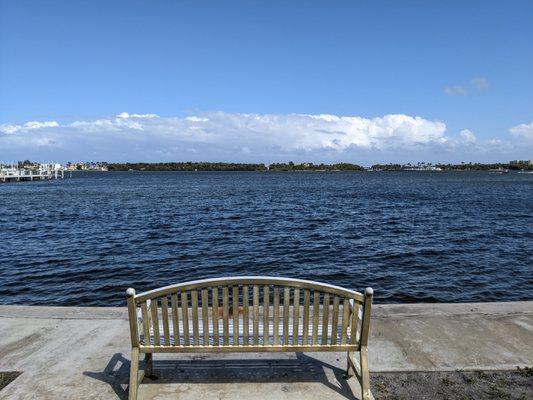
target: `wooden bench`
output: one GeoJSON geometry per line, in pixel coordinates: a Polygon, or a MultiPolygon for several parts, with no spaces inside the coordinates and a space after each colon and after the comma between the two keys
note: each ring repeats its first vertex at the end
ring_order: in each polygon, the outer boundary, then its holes
{"type": "Polygon", "coordinates": [[[127,289],[127,297],[132,348],[129,388],[129,400],[136,400],[138,387],[143,378],[152,374],[152,353],[182,353],[257,352],[313,352],[318,351],[347,352],[347,378],[352,370],[360,383],[364,400],[370,399],[370,394],[367,345],[368,341],[373,290],[368,287],[364,294],[335,286],[311,281],[274,277],[250,277],[219,278],[193,281],[169,286],[137,294],[133,288],[127,289]],[[145,353],[145,369],[139,373],[139,353],[145,353]],[[354,357],[354,352],[359,352],[359,363],[354,357]]]}

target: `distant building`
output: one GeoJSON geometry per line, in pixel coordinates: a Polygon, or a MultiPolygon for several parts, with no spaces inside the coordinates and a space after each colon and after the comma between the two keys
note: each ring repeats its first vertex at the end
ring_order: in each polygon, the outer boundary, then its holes
{"type": "Polygon", "coordinates": [[[513,160],[508,163],[513,166],[517,166],[524,165],[529,166],[533,165],[533,160],[513,160]]]}
{"type": "Polygon", "coordinates": [[[73,171],[77,170],[88,171],[108,171],[108,164],[105,162],[68,162],[67,165],[67,170],[73,171]]]}

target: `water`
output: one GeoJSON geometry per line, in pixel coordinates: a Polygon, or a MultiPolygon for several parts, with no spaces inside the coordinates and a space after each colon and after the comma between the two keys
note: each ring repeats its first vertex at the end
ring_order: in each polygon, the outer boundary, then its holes
{"type": "Polygon", "coordinates": [[[533,300],[532,247],[533,227],[533,176],[514,174],[501,175],[482,172],[321,173],[111,172],[78,174],[65,181],[0,184],[0,303],[8,304],[87,305],[124,305],[126,287],[133,286],[139,291],[193,279],[231,275],[274,275],[317,280],[360,290],[367,286],[374,286],[377,302],[452,302],[533,300]]]}

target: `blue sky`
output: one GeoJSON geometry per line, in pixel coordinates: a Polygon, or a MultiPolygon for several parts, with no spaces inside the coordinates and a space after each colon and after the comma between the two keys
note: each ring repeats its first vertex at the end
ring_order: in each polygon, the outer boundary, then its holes
{"type": "Polygon", "coordinates": [[[130,161],[208,160],[227,161],[344,161],[368,163],[382,161],[491,161],[533,157],[533,2],[452,1],[448,2],[418,1],[346,2],[304,1],[279,2],[121,1],[23,1],[0,0],[0,160],[31,158],[66,160],[83,159],[130,161]]]}

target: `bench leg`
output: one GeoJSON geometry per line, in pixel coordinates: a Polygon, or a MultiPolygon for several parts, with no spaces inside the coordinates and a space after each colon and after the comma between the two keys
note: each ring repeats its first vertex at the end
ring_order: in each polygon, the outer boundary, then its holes
{"type": "Polygon", "coordinates": [[[369,377],[368,358],[368,350],[366,346],[363,346],[360,351],[360,358],[361,378],[362,400],[370,400],[370,381],[369,377]]]}
{"type": "Polygon", "coordinates": [[[129,387],[129,395],[128,400],[137,400],[138,382],[139,357],[139,348],[132,348],[130,368],[129,387]]]}
{"type": "Polygon", "coordinates": [[[145,356],[145,376],[150,378],[154,376],[153,373],[153,355],[150,353],[146,353],[145,356]]]}
{"type": "Polygon", "coordinates": [[[350,375],[351,364],[350,363],[350,352],[347,352],[347,364],[346,371],[343,377],[345,379],[349,379],[350,375]]]}

